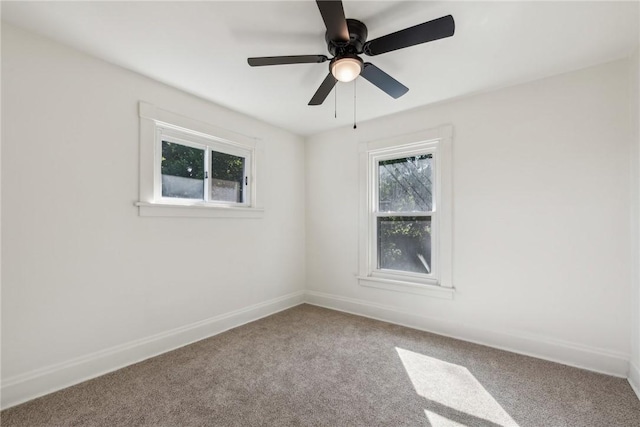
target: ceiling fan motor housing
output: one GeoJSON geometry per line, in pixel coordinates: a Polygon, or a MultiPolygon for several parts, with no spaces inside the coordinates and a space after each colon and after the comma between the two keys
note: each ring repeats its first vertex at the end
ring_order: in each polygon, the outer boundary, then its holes
{"type": "Polygon", "coordinates": [[[363,47],[367,39],[368,31],[366,25],[360,21],[353,19],[346,19],[349,32],[349,42],[336,41],[329,38],[328,31],[325,35],[325,39],[328,47],[328,51],[335,57],[341,57],[347,55],[353,55],[363,53],[363,47]]]}

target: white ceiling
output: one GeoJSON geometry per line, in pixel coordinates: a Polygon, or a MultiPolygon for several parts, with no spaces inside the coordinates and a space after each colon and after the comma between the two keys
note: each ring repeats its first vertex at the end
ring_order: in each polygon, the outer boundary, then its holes
{"type": "MultiPolygon", "coordinates": [[[[276,2],[270,1],[146,2],[2,2],[2,19],[188,92],[302,135],[306,135],[352,123],[354,83],[339,83],[337,87],[337,120],[334,116],[334,94],[330,95],[321,107],[309,107],[307,103],[328,72],[328,63],[250,68],[247,64],[246,57],[307,54],[328,54],[324,40],[324,25],[314,0],[276,2]]],[[[456,33],[453,37],[365,59],[373,63],[410,88],[404,97],[394,100],[364,79],[357,79],[357,118],[362,121],[477,92],[531,80],[625,57],[638,45],[638,2],[429,2],[344,0],[345,16],[363,21],[368,26],[370,39],[449,14],[456,20],[456,33]]]]}

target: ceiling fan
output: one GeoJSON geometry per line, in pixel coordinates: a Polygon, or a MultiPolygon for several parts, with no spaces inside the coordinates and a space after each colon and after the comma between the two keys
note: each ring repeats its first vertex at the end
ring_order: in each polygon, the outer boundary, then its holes
{"type": "Polygon", "coordinates": [[[327,29],[325,36],[329,53],[334,57],[330,59],[324,55],[303,55],[248,58],[248,63],[251,67],[276,65],[329,62],[329,73],[313,96],[308,105],[321,105],[338,81],[345,82],[352,81],[360,75],[386,93],[394,98],[398,98],[407,92],[408,88],[374,65],[361,59],[360,54],[372,56],[452,36],[455,30],[455,23],[453,17],[449,15],[392,33],[372,40],[367,41],[368,30],[365,24],[358,20],[345,18],[342,0],[315,0],[327,29]]]}

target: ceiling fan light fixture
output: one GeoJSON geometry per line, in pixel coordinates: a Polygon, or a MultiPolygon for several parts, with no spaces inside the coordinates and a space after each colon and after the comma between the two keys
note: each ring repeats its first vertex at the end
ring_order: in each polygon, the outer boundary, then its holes
{"type": "Polygon", "coordinates": [[[348,57],[344,57],[337,59],[331,63],[331,73],[339,82],[348,82],[352,81],[359,76],[363,68],[363,62],[358,56],[348,57]]]}

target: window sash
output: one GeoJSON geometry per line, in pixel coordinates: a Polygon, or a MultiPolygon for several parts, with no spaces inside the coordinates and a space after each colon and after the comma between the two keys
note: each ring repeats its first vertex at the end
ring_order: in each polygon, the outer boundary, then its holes
{"type": "MultiPolygon", "coordinates": [[[[204,200],[204,193],[206,182],[206,171],[205,164],[207,155],[207,151],[206,147],[194,146],[193,144],[189,145],[181,143],[169,138],[162,138],[160,142],[161,159],[163,159],[164,159],[164,149],[165,143],[172,144],[177,146],[184,147],[194,150],[197,150],[202,156],[202,164],[199,166],[202,167],[202,178],[193,179],[203,186],[199,198],[189,197],[173,197],[164,195],[165,192],[164,181],[165,174],[162,173],[163,165],[162,160],[159,165],[161,177],[160,186],[160,192],[163,199],[170,200],[185,200],[197,202],[204,200]]],[[[166,176],[174,176],[169,174],[166,176]]]]}
{"type": "MultiPolygon", "coordinates": [[[[210,184],[206,190],[210,203],[217,203],[239,205],[243,205],[247,201],[248,183],[250,159],[241,155],[230,154],[211,149],[209,152],[208,171],[207,176],[210,184]],[[242,159],[242,171],[240,179],[240,187],[241,202],[234,201],[215,199],[212,198],[212,194],[214,190],[214,182],[220,178],[213,178],[217,175],[216,171],[213,167],[213,161],[214,153],[219,154],[227,155],[242,159]]],[[[238,182],[234,180],[233,183],[238,182]]]]}
{"type": "Polygon", "coordinates": [[[371,258],[370,261],[370,276],[391,279],[398,276],[414,279],[429,284],[437,284],[439,270],[438,237],[438,215],[434,212],[413,212],[411,216],[405,212],[393,213],[384,212],[386,213],[376,213],[371,216],[370,249],[371,258]],[[427,217],[431,218],[431,256],[430,273],[421,273],[390,269],[380,268],[379,265],[378,240],[379,236],[378,223],[377,219],[380,217],[404,217],[427,217]]]}

